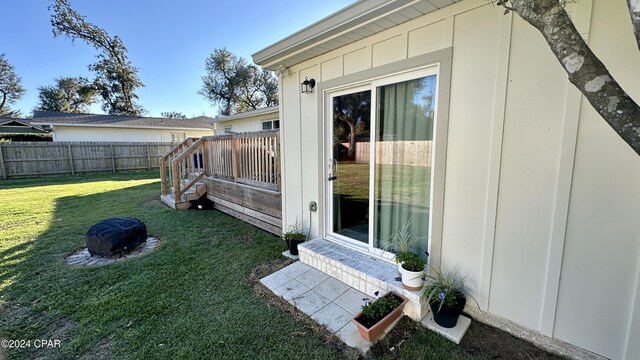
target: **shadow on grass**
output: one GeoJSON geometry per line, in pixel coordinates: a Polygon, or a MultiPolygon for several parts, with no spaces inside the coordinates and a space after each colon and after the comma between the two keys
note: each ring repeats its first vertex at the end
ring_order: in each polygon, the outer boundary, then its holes
{"type": "MultiPolygon", "coordinates": [[[[285,245],[276,237],[217,211],[175,211],[161,204],[157,198],[159,185],[155,182],[120,189],[121,184],[106,184],[104,190],[81,196],[74,195],[57,198],[48,229],[34,238],[2,250],[0,269],[0,332],[5,339],[48,339],[61,341],[61,348],[37,348],[7,349],[9,359],[40,358],[55,359],[121,357],[145,359],[158,358],[340,358],[340,348],[325,343],[317,336],[291,336],[291,333],[306,334],[305,327],[255,294],[248,279],[252,268],[279,259],[285,245]],[[65,264],[65,257],[83,247],[85,230],[98,221],[113,216],[128,216],[140,219],[147,225],[149,235],[160,239],[160,246],[146,256],[102,267],[71,268],[65,264]]],[[[82,189],[106,181],[123,179],[116,173],[116,179],[98,175],[96,182],[58,179],[41,179],[23,187],[61,184],[82,189]]],[[[141,179],[149,179],[142,173],[141,179]]]]}

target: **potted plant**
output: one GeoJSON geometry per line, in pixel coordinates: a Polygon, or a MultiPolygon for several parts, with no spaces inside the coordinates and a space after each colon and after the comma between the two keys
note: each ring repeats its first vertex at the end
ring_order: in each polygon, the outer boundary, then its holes
{"type": "MultiPolygon", "coordinates": [[[[408,299],[394,292],[390,292],[372,301],[369,299],[363,299],[365,302],[361,312],[352,319],[356,325],[361,336],[368,341],[372,342],[377,340],[402,314],[403,309],[408,299]]],[[[375,292],[376,297],[379,292],[375,292]]]]}
{"type": "Polygon", "coordinates": [[[422,289],[424,282],[424,275],[425,261],[416,254],[412,252],[407,252],[405,253],[400,253],[396,254],[396,260],[401,266],[401,273],[403,286],[409,290],[416,291],[422,289]]]}
{"type": "Polygon", "coordinates": [[[419,241],[423,237],[414,237],[412,233],[408,230],[412,222],[412,219],[409,219],[401,228],[399,231],[391,235],[382,245],[383,249],[390,252],[394,252],[396,255],[395,259],[398,264],[398,272],[402,274],[401,262],[400,260],[403,254],[411,252],[411,247],[419,241]]]}
{"type": "Polygon", "coordinates": [[[461,277],[458,273],[454,272],[444,274],[440,268],[435,267],[431,267],[428,277],[428,282],[423,294],[429,303],[435,322],[442,327],[449,328],[455,327],[458,319],[466,304],[465,287],[465,283],[466,277],[461,277]]]}
{"type": "Polygon", "coordinates": [[[282,238],[288,246],[289,251],[291,255],[298,255],[298,245],[303,242],[306,241],[307,237],[303,232],[302,226],[297,222],[294,224],[289,226],[286,231],[282,234],[282,238]]]}

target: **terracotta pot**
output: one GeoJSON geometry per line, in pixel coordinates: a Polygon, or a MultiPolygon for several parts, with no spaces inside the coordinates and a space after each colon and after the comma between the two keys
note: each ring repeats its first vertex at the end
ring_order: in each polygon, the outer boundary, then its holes
{"type": "Polygon", "coordinates": [[[424,274],[424,270],[416,272],[408,270],[402,267],[401,268],[402,281],[404,288],[413,291],[417,291],[422,289],[424,282],[423,278],[424,274]]]}
{"type": "Polygon", "coordinates": [[[440,304],[437,302],[430,302],[430,306],[433,316],[435,322],[439,325],[446,328],[452,328],[456,326],[459,317],[464,309],[466,303],[466,299],[463,294],[459,293],[456,296],[456,304],[451,307],[444,305],[438,310],[440,304]]]}
{"type": "Polygon", "coordinates": [[[392,324],[402,316],[404,307],[408,300],[403,296],[393,292],[389,292],[383,297],[394,296],[400,300],[400,305],[390,313],[371,327],[367,327],[360,322],[363,317],[362,311],[352,319],[352,320],[356,325],[361,336],[366,340],[372,342],[378,340],[392,324]]]}

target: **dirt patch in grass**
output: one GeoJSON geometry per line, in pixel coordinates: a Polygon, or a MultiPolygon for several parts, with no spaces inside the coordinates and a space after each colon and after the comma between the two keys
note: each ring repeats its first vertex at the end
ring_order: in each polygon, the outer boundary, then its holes
{"type": "Polygon", "coordinates": [[[97,346],[81,356],[79,359],[82,360],[106,359],[113,357],[112,342],[112,338],[104,338],[99,342],[97,346]]]}
{"type": "MultiPolygon", "coordinates": [[[[60,318],[48,324],[42,333],[35,338],[25,339],[23,340],[31,340],[31,346],[23,349],[13,349],[9,350],[0,348],[0,360],[7,359],[10,351],[13,358],[27,358],[25,351],[30,350],[28,358],[42,360],[50,358],[52,353],[61,351],[57,344],[61,346],[70,341],[77,324],[73,321],[66,318],[60,318]],[[41,340],[52,341],[46,345],[41,340]],[[39,347],[33,342],[38,340],[39,347]],[[53,341],[60,341],[54,344],[53,341]]],[[[29,307],[19,304],[6,304],[0,308],[0,313],[6,316],[5,320],[25,324],[31,324],[44,322],[50,320],[46,320],[40,315],[30,313],[29,307]]],[[[6,334],[0,334],[0,339],[7,339],[6,334]]],[[[37,304],[40,300],[36,300],[31,305],[37,304]]]]}
{"type": "Polygon", "coordinates": [[[533,344],[510,334],[497,328],[475,321],[473,321],[471,326],[467,333],[461,342],[460,346],[473,355],[481,355],[489,359],[512,359],[516,360],[523,359],[550,360],[560,360],[566,358],[544,351],[533,344]]]}
{"type": "MultiPolygon", "coordinates": [[[[76,323],[68,319],[60,319],[49,325],[45,335],[40,338],[43,340],[58,341],[62,345],[68,342],[72,338],[73,332],[76,327],[76,323]]],[[[60,352],[60,348],[56,345],[51,346],[53,347],[43,346],[37,349],[33,354],[33,358],[39,360],[43,360],[51,358],[51,352],[60,352]]]]}
{"type": "Polygon", "coordinates": [[[291,336],[306,336],[308,331],[321,338],[323,343],[327,346],[339,351],[343,355],[339,358],[350,360],[363,359],[362,354],[357,350],[349,347],[340,340],[337,336],[333,334],[324,327],[299,310],[282,298],[276,295],[258,280],[292,263],[294,261],[281,259],[271,262],[256,268],[250,273],[249,280],[255,293],[267,299],[270,304],[291,315],[301,324],[306,331],[302,333],[292,333],[291,336]]]}
{"type": "Polygon", "coordinates": [[[248,245],[249,244],[253,241],[253,237],[249,234],[242,234],[238,239],[239,243],[244,245],[248,245]]]}
{"type": "Polygon", "coordinates": [[[420,329],[420,324],[412,320],[408,316],[403,316],[389,333],[383,338],[374,344],[369,351],[369,355],[376,358],[390,355],[393,358],[400,358],[399,349],[405,342],[413,337],[420,329]]]}

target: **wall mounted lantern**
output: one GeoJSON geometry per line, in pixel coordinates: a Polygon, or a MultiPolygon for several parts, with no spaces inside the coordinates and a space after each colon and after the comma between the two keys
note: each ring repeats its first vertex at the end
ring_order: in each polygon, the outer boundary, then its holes
{"type": "Polygon", "coordinates": [[[314,79],[310,79],[306,78],[305,79],[301,84],[301,92],[304,94],[308,94],[312,93],[312,89],[314,88],[316,83],[314,79]]]}

